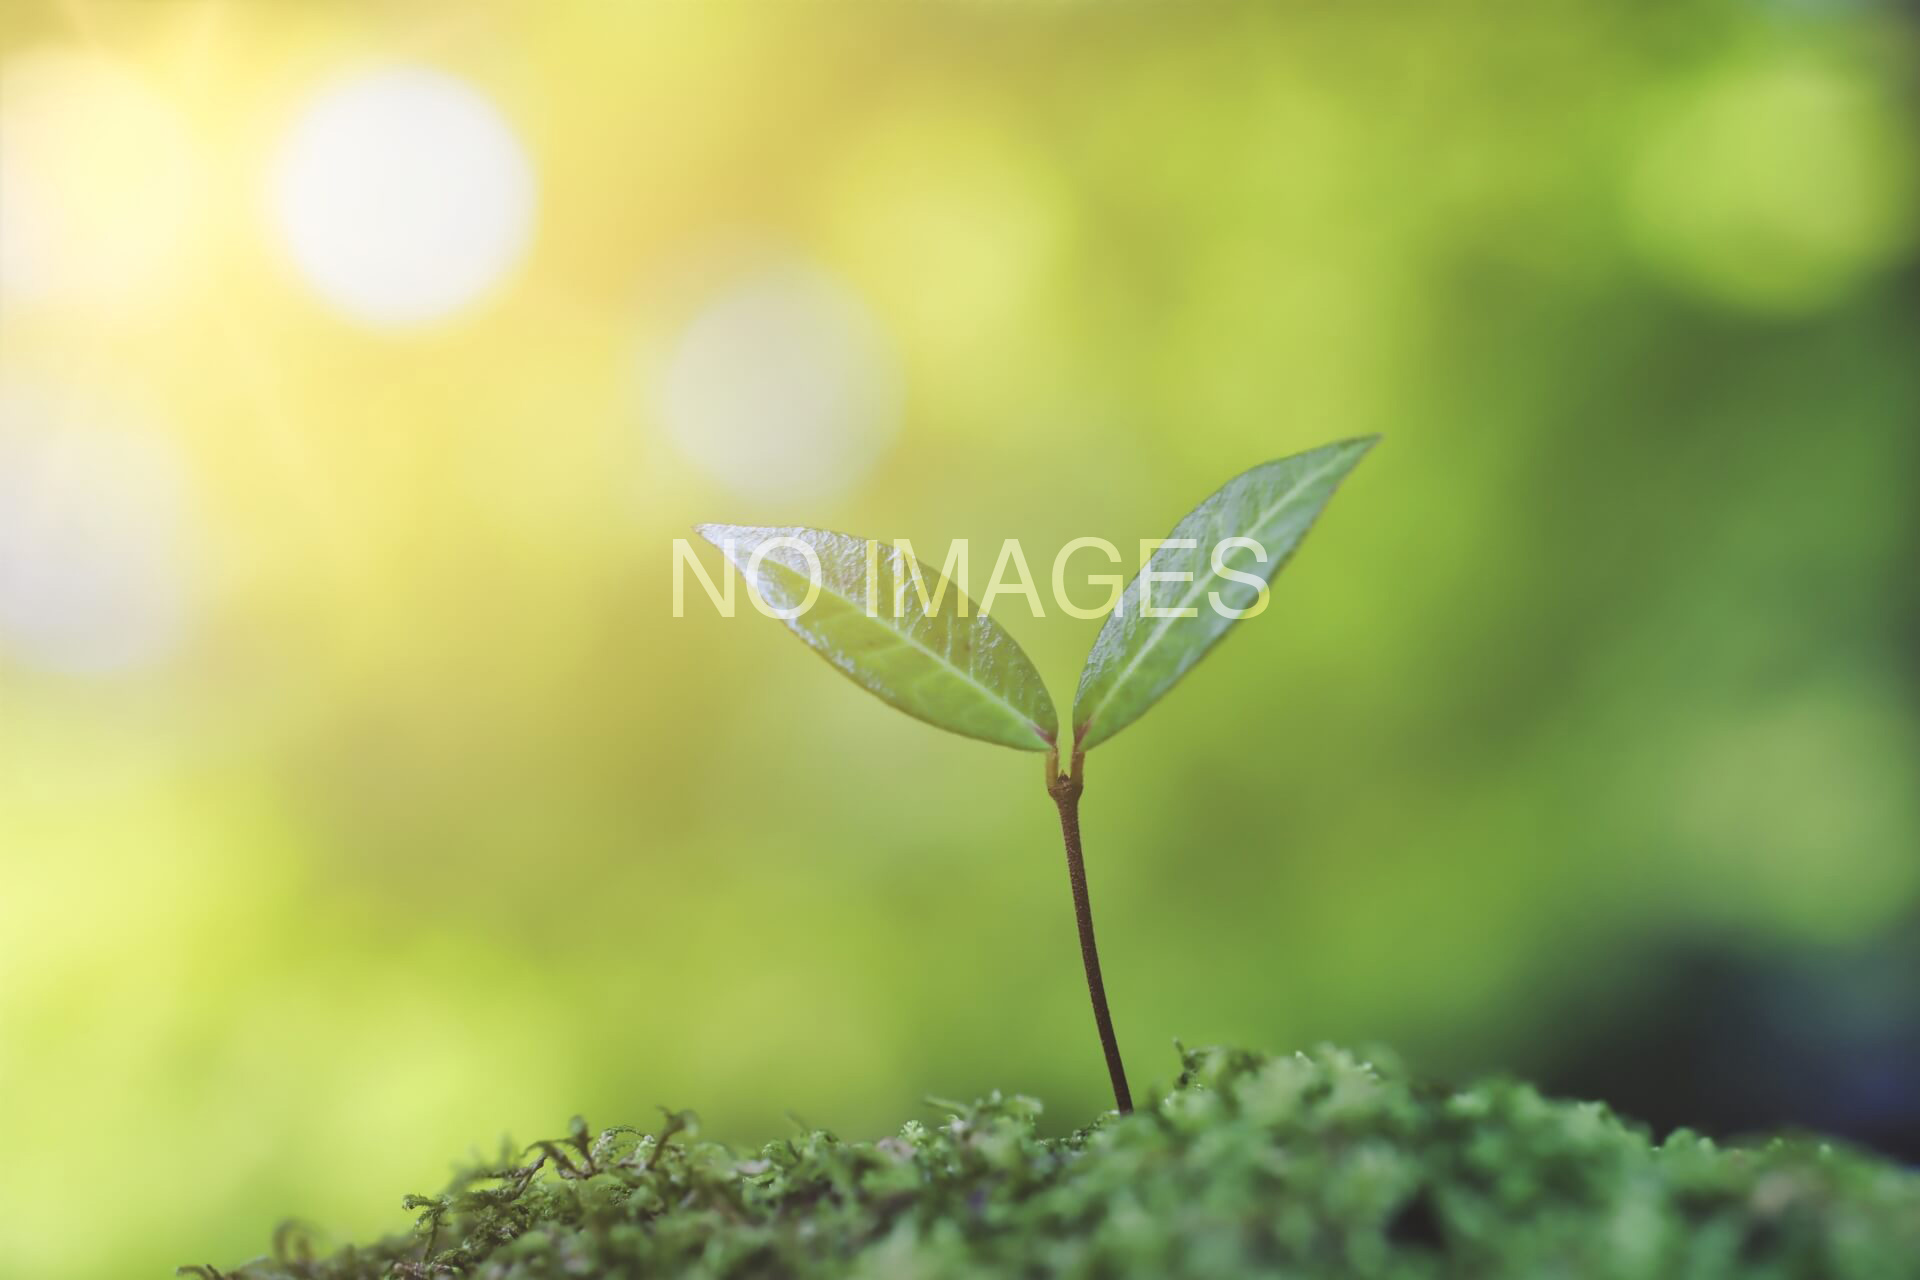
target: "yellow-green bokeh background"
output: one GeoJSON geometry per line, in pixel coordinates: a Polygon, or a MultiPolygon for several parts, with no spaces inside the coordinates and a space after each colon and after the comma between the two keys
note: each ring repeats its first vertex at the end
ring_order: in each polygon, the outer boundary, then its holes
{"type": "MultiPolygon", "coordinates": [[[[1389,1041],[1438,1071],[1501,1065],[1606,999],[1643,938],[1675,930],[1840,945],[1891,929],[1920,903],[1920,724],[1914,715],[1917,414],[1915,32],[1892,8],[1864,3],[1273,5],[261,3],[63,0],[0,15],[0,136],[62,218],[51,289],[0,301],[1,439],[107,431],[110,483],[68,471],[40,501],[150,546],[175,625],[141,660],[77,670],[0,613],[0,1264],[19,1276],[132,1276],[253,1255],[287,1214],[356,1234],[400,1226],[399,1194],[437,1186],[452,1156],[496,1140],[692,1105],[719,1136],[755,1141],[805,1119],[862,1136],[893,1126],[927,1093],[1034,1092],[1066,1126],[1104,1101],[1058,848],[1037,759],[932,732],[862,696],[764,618],[669,617],[670,543],[698,520],[816,524],[939,547],[1021,538],[1037,563],[1071,537],[1150,538],[1244,466],[1348,434],[1386,433],[1281,581],[1272,608],[1090,763],[1085,832],[1115,1014],[1138,1084],[1169,1074],[1168,1040],[1389,1041]],[[389,63],[438,67],[490,99],[526,149],[538,199],[528,248],[473,304],[402,332],[366,325],[322,298],[287,257],[265,192],[278,148],[316,92],[389,63]],[[663,419],[660,372],[707,299],[772,264],[802,264],[867,309],[899,383],[897,430],[839,485],[771,495],[683,446],[663,419]]],[[[1064,703],[1097,623],[1003,612],[1064,703]]],[[[0,510],[0,580],[74,549],[15,535],[0,510]]]]}

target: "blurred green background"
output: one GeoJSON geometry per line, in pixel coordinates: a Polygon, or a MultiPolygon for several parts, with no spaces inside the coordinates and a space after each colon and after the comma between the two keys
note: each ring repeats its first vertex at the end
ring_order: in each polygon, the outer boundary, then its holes
{"type": "MultiPolygon", "coordinates": [[[[1001,538],[1019,537],[1037,565],[1071,537],[1153,538],[1232,472],[1342,435],[1386,433],[1279,583],[1272,607],[1089,764],[1085,838],[1116,1021],[1138,1087],[1173,1072],[1169,1041],[1390,1042],[1426,1071],[1560,1070],[1558,1046],[1634,1020],[1667,996],[1669,945],[1842,961],[1907,938],[1920,903],[1915,551],[1920,408],[1914,26],[1870,2],[1267,6],[65,3],[9,5],[0,29],[0,1255],[19,1276],[127,1276],[253,1256],[287,1214],[351,1234],[400,1227],[399,1194],[436,1187],[460,1152],[560,1131],[570,1113],[646,1123],[656,1103],[696,1107],[715,1135],[757,1143],[800,1117],[854,1136],[888,1131],[928,1093],[1033,1092],[1066,1129],[1106,1102],[1040,761],[931,731],[861,695],[765,618],[670,617],[670,542],[697,520],[816,524],[942,548],[972,538],[978,595],[1001,538]]],[[[1064,703],[1097,623],[1001,610],[1064,703]]],[[[1914,1017],[1913,971],[1870,966],[1888,1007],[1914,1017]]],[[[1680,1054],[1658,1065],[1673,1090],[1716,1078],[1680,1054]]]]}

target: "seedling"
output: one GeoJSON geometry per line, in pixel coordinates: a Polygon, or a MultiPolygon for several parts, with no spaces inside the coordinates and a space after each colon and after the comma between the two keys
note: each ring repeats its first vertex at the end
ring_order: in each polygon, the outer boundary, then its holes
{"type": "Polygon", "coordinates": [[[846,676],[891,705],[939,728],[1021,750],[1045,751],[1046,789],[1057,805],[1089,995],[1119,1111],[1131,1111],[1131,1098],[1104,990],[1084,866],[1079,820],[1085,753],[1136,721],[1215,645],[1233,623],[1264,610],[1270,585],[1341,482],[1378,437],[1339,442],[1260,465],[1232,479],[1180,521],[1118,597],[1100,630],[1078,681],[1069,742],[1061,743],[1057,713],[1039,672],[1009,633],[939,574],[924,569],[907,552],[843,534],[801,527],[697,526],[741,571],[767,608],[846,676]]]}

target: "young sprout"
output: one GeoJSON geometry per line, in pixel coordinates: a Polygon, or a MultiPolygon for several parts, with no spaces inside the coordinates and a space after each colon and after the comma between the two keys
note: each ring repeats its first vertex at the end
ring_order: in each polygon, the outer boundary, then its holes
{"type": "Polygon", "coordinates": [[[1089,995],[1119,1112],[1131,1111],[1131,1099],[1102,981],[1079,830],[1085,753],[1137,720],[1215,645],[1233,623],[1263,610],[1268,588],[1343,479],[1378,438],[1369,437],[1335,443],[1254,467],[1229,481],[1179,522],[1124,591],[1104,622],[1079,678],[1069,741],[1061,743],[1057,713],[1040,674],[1006,629],[976,610],[958,588],[902,551],[848,535],[802,527],[696,526],[737,566],[768,608],[841,672],[889,704],[936,727],[1012,748],[1045,752],[1047,789],[1058,810],[1089,995]]]}

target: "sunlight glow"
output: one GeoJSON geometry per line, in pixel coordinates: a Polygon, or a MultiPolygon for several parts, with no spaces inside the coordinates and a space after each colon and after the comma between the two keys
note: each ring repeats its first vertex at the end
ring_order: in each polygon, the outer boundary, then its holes
{"type": "Polygon", "coordinates": [[[708,301],[683,332],[671,354],[658,390],[660,416],[678,449],[725,489],[745,498],[818,499],[847,491],[870,471],[897,432],[901,408],[901,375],[893,352],[868,308],[835,278],[814,266],[790,262],[764,269],[733,283],[708,301]]]}
{"type": "Polygon", "coordinates": [[[9,302],[117,303],[157,282],[178,262],[180,244],[190,226],[198,183],[196,154],[182,116],[132,72],[104,55],[45,49],[9,58],[0,70],[0,297],[9,302]]]}
{"type": "Polygon", "coordinates": [[[529,159],[506,119],[483,95],[462,80],[428,67],[394,67],[355,77],[324,92],[307,109],[283,145],[273,180],[273,211],[284,244],[306,280],[334,306],[374,328],[403,329],[429,324],[477,298],[509,271],[525,250],[533,227],[536,181],[529,159]]]}

